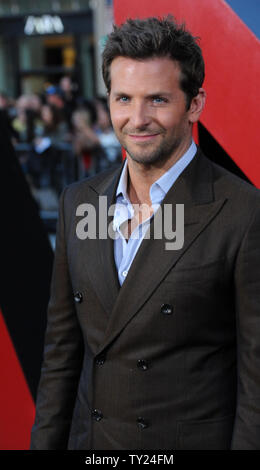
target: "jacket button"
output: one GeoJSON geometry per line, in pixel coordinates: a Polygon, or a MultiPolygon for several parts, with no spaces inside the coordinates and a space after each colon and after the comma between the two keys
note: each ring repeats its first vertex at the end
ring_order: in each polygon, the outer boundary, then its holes
{"type": "Polygon", "coordinates": [[[144,429],[148,427],[149,425],[147,421],[143,418],[142,417],[138,417],[137,420],[137,424],[140,429],[144,429]]]}
{"type": "Polygon", "coordinates": [[[98,355],[95,361],[96,364],[99,365],[103,365],[106,359],[105,355],[100,355],[99,357],[98,355]]]}
{"type": "Polygon", "coordinates": [[[95,421],[100,421],[103,417],[103,415],[101,411],[97,409],[94,409],[92,412],[92,416],[94,420],[95,418],[95,421]]]}
{"type": "Polygon", "coordinates": [[[83,296],[81,292],[77,292],[74,296],[74,301],[77,303],[81,303],[83,299],[83,296]]]}
{"type": "Polygon", "coordinates": [[[163,304],[161,307],[161,313],[167,315],[169,315],[173,313],[173,306],[169,304],[163,304]]]}
{"type": "Polygon", "coordinates": [[[140,368],[140,369],[145,371],[146,370],[149,368],[149,365],[147,361],[142,359],[138,360],[137,363],[138,368],[140,368]]]}

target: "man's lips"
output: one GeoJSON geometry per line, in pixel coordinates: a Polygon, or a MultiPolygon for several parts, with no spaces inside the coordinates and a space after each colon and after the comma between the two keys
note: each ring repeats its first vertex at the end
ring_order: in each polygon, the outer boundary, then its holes
{"type": "Polygon", "coordinates": [[[145,141],[150,140],[155,138],[160,134],[158,133],[154,133],[152,134],[138,135],[132,134],[128,134],[128,138],[129,136],[132,140],[139,141],[145,141]]]}

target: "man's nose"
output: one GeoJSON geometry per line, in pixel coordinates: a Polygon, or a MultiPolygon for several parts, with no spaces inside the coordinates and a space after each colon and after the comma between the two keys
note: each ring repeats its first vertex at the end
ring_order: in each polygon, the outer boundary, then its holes
{"type": "Polygon", "coordinates": [[[149,125],[151,121],[151,115],[149,112],[148,106],[144,103],[134,103],[131,110],[131,118],[130,116],[131,125],[136,129],[144,128],[145,127],[149,125]]]}

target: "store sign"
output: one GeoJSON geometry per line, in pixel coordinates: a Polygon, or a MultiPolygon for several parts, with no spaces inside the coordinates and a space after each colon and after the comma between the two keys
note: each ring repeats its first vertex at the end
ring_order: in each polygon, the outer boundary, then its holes
{"type": "Polygon", "coordinates": [[[29,16],[26,21],[24,32],[26,35],[43,34],[60,34],[64,32],[64,26],[62,20],[59,16],[43,15],[41,16],[29,16]]]}

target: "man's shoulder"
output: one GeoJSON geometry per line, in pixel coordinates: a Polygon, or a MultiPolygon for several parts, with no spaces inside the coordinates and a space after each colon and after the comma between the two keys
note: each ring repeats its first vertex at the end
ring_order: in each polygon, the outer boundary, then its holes
{"type": "Polygon", "coordinates": [[[256,187],[248,180],[246,180],[220,165],[214,162],[207,156],[206,156],[201,152],[202,157],[207,163],[211,167],[213,178],[215,197],[226,197],[229,199],[235,199],[242,202],[244,199],[244,203],[249,203],[255,201],[256,204],[260,204],[260,190],[256,187]]]}
{"type": "Polygon", "coordinates": [[[85,178],[79,181],[77,181],[66,186],[63,191],[65,195],[66,199],[77,199],[88,194],[93,192],[98,194],[102,192],[105,188],[111,185],[115,184],[120,174],[122,168],[122,164],[118,164],[107,170],[101,172],[93,176],[85,178]]]}

